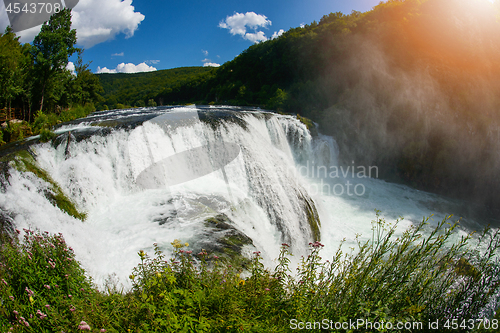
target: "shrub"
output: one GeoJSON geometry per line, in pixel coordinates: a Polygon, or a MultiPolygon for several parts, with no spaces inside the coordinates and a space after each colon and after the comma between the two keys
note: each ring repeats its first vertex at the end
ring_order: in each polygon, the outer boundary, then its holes
{"type": "Polygon", "coordinates": [[[66,122],[80,118],[83,118],[87,116],[91,113],[95,111],[95,107],[92,103],[88,103],[83,106],[79,105],[69,108],[61,112],[59,116],[59,120],[62,122],[66,122]]]}
{"type": "Polygon", "coordinates": [[[40,141],[43,142],[47,142],[53,139],[56,135],[53,131],[49,130],[51,129],[42,128],[40,131],[40,141]]]}
{"type": "MultiPolygon", "coordinates": [[[[75,259],[72,249],[67,247],[62,236],[25,230],[23,242],[5,237],[1,247],[0,286],[0,330],[12,332],[73,332],[84,330],[115,332],[287,332],[302,325],[314,332],[340,330],[330,325],[359,320],[389,324],[422,322],[423,326],[408,331],[430,331],[427,324],[439,319],[443,331],[445,323],[467,323],[455,331],[472,331],[498,327],[498,318],[481,327],[478,320],[485,316],[492,317],[494,308],[488,309],[487,304],[496,304],[494,298],[499,289],[500,278],[497,254],[500,238],[497,231],[485,230],[479,237],[471,234],[452,242],[457,226],[448,224],[447,218],[432,229],[424,221],[395,238],[396,225],[389,225],[377,215],[373,228],[372,239],[363,243],[359,241],[357,250],[345,253],[339,248],[332,259],[324,261],[320,256],[321,242],[310,243],[309,255],[302,258],[295,274],[290,269],[290,255],[287,244],[283,244],[274,270],[265,269],[259,252],[255,252],[250,264],[221,259],[202,250],[194,255],[187,244],[175,239],[172,258],[168,260],[156,244],[154,257],[139,250],[140,262],[130,276],[133,288],[126,293],[109,283],[105,293],[99,292],[75,259]],[[476,324],[470,329],[470,321],[476,324]]],[[[350,330],[354,332],[385,331],[360,325],[350,330]]]]}

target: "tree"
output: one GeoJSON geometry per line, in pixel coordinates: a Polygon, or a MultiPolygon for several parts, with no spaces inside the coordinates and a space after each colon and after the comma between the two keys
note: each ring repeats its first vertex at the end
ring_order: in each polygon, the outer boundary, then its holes
{"type": "Polygon", "coordinates": [[[25,48],[19,43],[19,39],[12,30],[9,25],[2,36],[0,33],[0,85],[2,88],[0,91],[0,99],[3,99],[9,110],[9,118],[11,118],[11,101],[24,93],[24,80],[26,77],[26,69],[29,62],[30,62],[25,52],[24,53],[25,48]]]}
{"type": "Polygon", "coordinates": [[[79,51],[75,46],[76,42],[76,30],[71,29],[71,9],[64,9],[57,13],[52,15],[48,23],[44,23],[39,34],[35,38],[33,42],[32,53],[34,61],[34,67],[35,75],[38,79],[39,83],[40,110],[43,110],[45,96],[52,96],[55,100],[58,94],[54,94],[55,90],[61,88],[59,82],[56,78],[64,74],[70,56],[79,51]]]}
{"type": "Polygon", "coordinates": [[[79,52],[77,61],[75,63],[75,74],[69,74],[67,83],[65,89],[66,105],[71,105],[78,104],[83,106],[88,103],[97,103],[103,98],[98,94],[104,92],[99,79],[99,78],[88,69],[90,63],[84,64],[81,56],[81,52],[79,52]]]}

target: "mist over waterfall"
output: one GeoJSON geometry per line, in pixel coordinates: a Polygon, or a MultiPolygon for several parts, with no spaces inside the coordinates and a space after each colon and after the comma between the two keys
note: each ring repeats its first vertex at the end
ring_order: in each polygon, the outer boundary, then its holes
{"type": "MultiPolygon", "coordinates": [[[[402,228],[434,213],[437,220],[454,211],[463,216],[459,202],[368,177],[360,177],[358,172],[338,172],[338,151],[335,141],[330,137],[320,135],[313,137],[305,125],[295,118],[253,109],[190,106],[97,112],[86,118],[60,127],[53,143],[33,143],[27,150],[37,167],[48,175],[46,179],[16,166],[17,155],[11,162],[4,162],[0,206],[3,220],[9,220],[17,229],[30,228],[53,233],[62,233],[90,275],[100,284],[112,273],[126,286],[128,276],[139,261],[138,251],[143,250],[152,254],[154,242],[168,253],[175,238],[188,243],[193,252],[203,249],[223,253],[226,247],[244,256],[260,250],[271,268],[282,243],[289,243],[296,260],[307,251],[308,243],[318,240],[325,244],[326,256],[334,251],[344,238],[348,244],[354,243],[356,234],[371,236],[371,221],[377,208],[388,219],[405,216],[402,228]],[[51,182],[58,185],[62,191],[86,217],[83,221],[68,214],[49,197],[55,190],[51,182]],[[320,175],[312,173],[315,169],[329,171],[320,175]]],[[[466,219],[470,226],[480,223],[472,217],[466,219]]]]}

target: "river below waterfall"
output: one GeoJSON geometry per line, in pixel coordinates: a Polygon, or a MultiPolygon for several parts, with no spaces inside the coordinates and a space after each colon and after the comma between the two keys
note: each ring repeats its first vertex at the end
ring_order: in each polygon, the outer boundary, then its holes
{"type": "Polygon", "coordinates": [[[338,150],[333,138],[320,135],[313,138],[305,126],[296,118],[248,108],[182,106],[96,112],[85,119],[62,125],[56,132],[59,136],[54,142],[32,144],[28,150],[36,162],[87,217],[82,221],[63,212],[45,195],[51,191],[47,181],[10,165],[7,178],[3,180],[0,207],[4,219],[10,219],[17,229],[30,228],[53,233],[62,233],[84,267],[97,283],[102,284],[112,273],[123,285],[128,286],[128,276],[139,262],[138,251],[143,250],[152,254],[154,242],[168,252],[175,238],[188,243],[192,249],[211,248],[229,229],[241,239],[250,239],[240,249],[243,255],[250,255],[255,250],[261,251],[267,265],[272,268],[282,242],[290,243],[295,260],[306,253],[309,242],[319,238],[324,245],[323,258],[331,256],[344,238],[346,247],[354,246],[357,233],[364,239],[371,239],[375,209],[389,222],[404,218],[399,224],[400,231],[434,213],[430,223],[441,221],[446,215],[454,214],[452,221],[462,217],[462,228],[457,235],[491,224],[498,227],[498,220],[478,213],[463,202],[377,179],[377,166],[337,166],[338,150]],[[215,228],[209,221],[222,216],[224,228],[215,228]]]}

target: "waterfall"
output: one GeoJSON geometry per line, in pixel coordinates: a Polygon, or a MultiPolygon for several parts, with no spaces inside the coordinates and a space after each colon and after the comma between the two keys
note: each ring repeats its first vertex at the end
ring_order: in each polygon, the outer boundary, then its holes
{"type": "Polygon", "coordinates": [[[304,179],[296,174],[296,160],[314,158],[316,141],[323,145],[329,145],[327,140],[313,139],[304,125],[291,116],[284,116],[256,110],[191,107],[150,109],[147,117],[136,110],[97,113],[83,121],[61,127],[57,132],[60,138],[53,143],[38,144],[30,146],[38,167],[49,175],[51,181],[14,167],[9,168],[8,184],[0,200],[0,207],[12,217],[17,228],[34,228],[55,233],[62,232],[84,266],[99,283],[113,272],[123,282],[137,263],[139,250],[151,251],[154,242],[167,250],[171,248],[170,243],[176,239],[188,242],[193,249],[214,248],[220,237],[208,221],[222,217],[231,227],[233,233],[250,240],[242,246],[243,255],[259,250],[269,262],[278,255],[281,244],[288,243],[295,254],[304,254],[308,243],[320,239],[320,223],[315,203],[308,193],[304,179]],[[55,192],[50,183],[54,182],[87,218],[83,221],[67,214],[47,198],[47,192],[55,192]]]}

